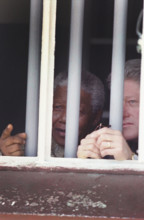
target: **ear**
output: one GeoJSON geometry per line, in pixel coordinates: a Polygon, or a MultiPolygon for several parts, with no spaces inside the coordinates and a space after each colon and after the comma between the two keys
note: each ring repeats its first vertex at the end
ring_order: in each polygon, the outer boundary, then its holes
{"type": "Polygon", "coordinates": [[[95,116],[94,117],[93,123],[93,127],[95,127],[100,123],[102,115],[102,110],[98,110],[95,116]]]}

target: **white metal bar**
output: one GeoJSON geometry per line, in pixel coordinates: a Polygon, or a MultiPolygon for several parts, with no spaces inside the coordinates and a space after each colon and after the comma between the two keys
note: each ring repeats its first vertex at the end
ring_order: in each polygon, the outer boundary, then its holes
{"type": "Polygon", "coordinates": [[[41,40],[41,23],[42,5],[42,1],[40,0],[31,0],[30,9],[30,24],[29,45],[28,66],[28,70],[27,91],[26,112],[26,127],[27,139],[25,151],[25,155],[28,156],[36,156],[37,154],[37,145],[38,125],[38,112],[39,92],[39,82],[40,62],[40,50],[41,44],[40,46],[41,40]]]}
{"type": "Polygon", "coordinates": [[[128,1],[126,0],[115,0],[114,15],[114,20],[113,41],[112,60],[111,81],[111,87],[110,108],[110,122],[109,122],[113,129],[122,130],[123,109],[123,87],[124,75],[125,55],[125,49],[126,33],[127,9],[128,1]]]}
{"type": "MultiPolygon", "coordinates": [[[[142,32],[141,49],[142,53],[141,66],[141,72],[140,89],[140,104],[139,121],[139,147],[138,152],[139,156],[138,158],[139,162],[144,162],[144,15],[143,18],[143,23],[142,32]]],[[[143,3],[143,8],[144,6],[144,1],[143,3]]]]}
{"type": "Polygon", "coordinates": [[[50,158],[51,148],[52,126],[52,117],[53,95],[53,89],[54,67],[54,62],[55,40],[55,33],[56,11],[56,0],[44,0],[43,3],[43,18],[42,39],[42,46],[41,67],[40,89],[39,116],[39,123],[38,150],[38,158],[42,161],[47,160],[50,158]]]}
{"type": "Polygon", "coordinates": [[[82,47],[83,27],[84,5],[84,0],[72,0],[71,13],[71,21],[70,42],[69,60],[68,75],[68,89],[67,102],[66,123],[66,129],[65,150],[65,157],[76,157],[76,153],[78,142],[79,117],[80,94],[81,76],[82,53],[82,47]]]}

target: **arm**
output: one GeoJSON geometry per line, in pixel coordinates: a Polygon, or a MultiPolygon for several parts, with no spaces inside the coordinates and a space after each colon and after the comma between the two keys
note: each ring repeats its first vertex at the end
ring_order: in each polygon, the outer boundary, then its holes
{"type": "Polygon", "coordinates": [[[26,138],[26,134],[24,133],[20,133],[16,135],[12,136],[11,135],[12,129],[13,131],[13,127],[10,123],[4,130],[1,135],[0,140],[0,150],[2,153],[2,155],[7,156],[20,156],[24,155],[24,151],[23,147],[25,143],[26,138]]]}

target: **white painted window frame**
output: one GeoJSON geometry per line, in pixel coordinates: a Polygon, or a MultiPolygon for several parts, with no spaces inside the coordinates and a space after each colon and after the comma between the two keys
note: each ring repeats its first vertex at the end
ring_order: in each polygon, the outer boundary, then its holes
{"type": "MultiPolygon", "coordinates": [[[[54,68],[54,61],[55,39],[55,33],[56,11],[56,0],[44,0],[43,7],[44,7],[43,14],[42,46],[41,67],[40,92],[40,99],[39,103],[40,107],[39,115],[38,150],[38,157],[16,157],[4,156],[0,157],[0,167],[17,167],[19,168],[24,167],[39,168],[37,167],[50,168],[62,168],[73,169],[101,170],[116,170],[117,172],[123,170],[144,171],[144,160],[142,159],[135,161],[128,160],[124,161],[108,160],[85,159],[71,158],[54,158],[50,156],[51,148],[51,141],[52,119],[53,90],[54,68]]],[[[141,102],[140,107],[140,116],[143,119],[142,109],[144,109],[144,102],[141,102]]],[[[144,80],[142,76],[141,87],[142,92],[144,88],[144,80]]],[[[142,53],[142,68],[144,68],[144,58],[142,53]]],[[[141,131],[143,130],[144,124],[143,122],[141,126],[142,127],[141,131]]],[[[143,154],[142,146],[140,146],[140,150],[143,154]]],[[[144,100],[141,93],[141,99],[139,100],[144,100]]],[[[142,139],[144,135],[141,135],[140,138],[142,139]]],[[[144,52],[144,45],[142,49],[144,52]]],[[[143,139],[141,142],[143,143],[143,139]]]]}

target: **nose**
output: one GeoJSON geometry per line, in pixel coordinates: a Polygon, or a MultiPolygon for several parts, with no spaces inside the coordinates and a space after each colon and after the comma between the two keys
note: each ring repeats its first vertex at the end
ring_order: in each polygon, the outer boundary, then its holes
{"type": "Polygon", "coordinates": [[[62,111],[61,114],[59,121],[62,123],[66,123],[66,111],[62,111]]]}
{"type": "Polygon", "coordinates": [[[127,102],[124,102],[123,107],[123,118],[125,118],[129,116],[129,107],[127,102]]]}

